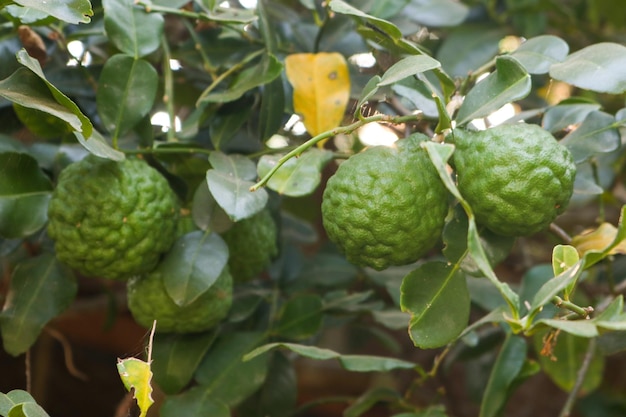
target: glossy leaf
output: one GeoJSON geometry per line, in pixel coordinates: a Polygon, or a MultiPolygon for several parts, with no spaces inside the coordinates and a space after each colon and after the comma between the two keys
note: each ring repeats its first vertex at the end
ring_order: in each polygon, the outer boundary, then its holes
{"type": "Polygon", "coordinates": [[[140,410],[140,417],[146,417],[149,409],[153,405],[154,401],[152,397],[152,372],[150,367],[150,363],[134,358],[128,358],[124,359],[119,359],[117,363],[117,368],[124,385],[128,391],[133,391],[133,395],[136,400],[140,410]]]}
{"type": "Polygon", "coordinates": [[[41,170],[36,160],[26,153],[6,152],[0,154],[0,163],[2,174],[0,178],[0,236],[11,239],[27,237],[43,227],[47,221],[47,208],[52,190],[52,185],[49,179],[41,170]]]}
{"type": "MultiPolygon", "coordinates": [[[[270,179],[267,184],[269,188],[281,194],[293,197],[298,197],[310,194],[317,188],[321,180],[321,171],[333,157],[333,152],[326,150],[313,148],[303,153],[300,157],[290,159],[278,169],[270,179]]],[[[276,155],[263,155],[259,161],[257,167],[259,177],[264,177],[277,163],[282,156],[276,155]]]]}
{"type": "Polygon", "coordinates": [[[441,347],[455,339],[469,323],[470,299],[464,274],[456,266],[441,262],[430,262],[421,265],[404,278],[401,289],[401,306],[402,310],[410,313],[409,334],[414,344],[423,349],[441,347]]]}
{"type": "Polygon", "coordinates": [[[626,46],[617,43],[601,42],[586,47],[569,55],[564,62],[555,64],[550,69],[550,77],[566,82],[580,88],[603,93],[620,94],[626,91],[626,74],[623,70],[626,65],[626,46]]]}
{"type": "Polygon", "coordinates": [[[154,375],[154,380],[165,393],[170,395],[178,393],[189,384],[198,365],[215,340],[215,333],[210,332],[195,334],[187,334],[157,335],[154,340],[152,353],[153,357],[152,367],[152,371],[154,375]]]}
{"type": "Polygon", "coordinates": [[[222,402],[211,397],[210,393],[205,390],[203,386],[196,386],[178,395],[166,397],[160,411],[160,417],[167,417],[194,416],[231,417],[231,413],[229,407],[222,402]]]}
{"type": "Polygon", "coordinates": [[[32,402],[28,402],[19,404],[12,408],[7,417],[50,417],[43,408],[36,403],[32,402]]]}
{"type": "Polygon", "coordinates": [[[16,356],[28,350],[37,339],[42,329],[48,322],[66,309],[74,299],[77,291],[77,284],[72,272],[57,261],[53,255],[45,254],[24,261],[15,268],[12,275],[11,282],[4,307],[0,315],[0,329],[5,350],[11,355],[16,356]]]}
{"type": "Polygon", "coordinates": [[[528,314],[531,319],[547,304],[550,303],[554,296],[558,295],[562,291],[578,279],[583,270],[583,262],[579,261],[573,266],[567,269],[562,273],[545,283],[536,293],[531,302],[531,306],[528,314]]]}
{"type": "Polygon", "coordinates": [[[149,13],[144,9],[137,7],[135,1],[131,0],[103,0],[102,4],[104,9],[104,26],[110,42],[117,47],[120,51],[137,59],[145,56],[155,51],[159,48],[163,32],[164,22],[163,15],[156,13],[149,13]]]}
{"type": "Polygon", "coordinates": [[[27,108],[38,110],[51,115],[67,123],[74,130],[79,131],[83,129],[83,124],[80,119],[72,110],[57,102],[44,81],[31,71],[25,68],[20,68],[9,77],[0,81],[0,96],[8,100],[27,108]]]}
{"type": "Polygon", "coordinates": [[[91,21],[90,17],[94,14],[89,0],[48,0],[44,1],[38,0],[13,0],[16,4],[43,12],[58,19],[72,24],[87,23],[91,21]]]}
{"type": "MultiPolygon", "coordinates": [[[[556,245],[553,250],[552,261],[554,276],[557,276],[574,266],[580,259],[579,253],[577,251],[573,246],[567,245],[556,245]]],[[[564,289],[564,297],[567,301],[573,292],[577,283],[575,279],[571,284],[564,289]]]]}
{"type": "Polygon", "coordinates": [[[251,360],[273,349],[280,348],[285,348],[297,354],[311,359],[320,360],[338,359],[343,368],[350,371],[363,372],[389,371],[395,369],[412,369],[418,366],[414,363],[394,358],[365,355],[344,355],[329,349],[291,343],[270,343],[254,349],[244,356],[245,361],[251,360]]]}
{"type": "Polygon", "coordinates": [[[368,24],[373,26],[386,35],[394,39],[402,38],[402,33],[394,24],[386,20],[369,15],[341,0],[331,0],[329,4],[331,10],[336,13],[348,15],[365,20],[368,24]]]}
{"type": "Polygon", "coordinates": [[[250,180],[256,177],[256,168],[253,162],[241,155],[227,155],[220,152],[213,152],[209,159],[213,169],[208,170],[206,174],[207,183],[210,191],[217,202],[233,221],[238,221],[252,216],[262,210],[267,205],[268,195],[266,189],[260,189],[253,192],[249,189],[254,183],[250,180]]]}
{"type": "MultiPolygon", "coordinates": [[[[589,348],[589,343],[596,343],[590,339],[577,337],[568,333],[560,332],[553,343],[545,340],[546,332],[542,332],[534,336],[533,340],[536,351],[541,353],[538,358],[543,370],[557,386],[566,391],[570,391],[575,385],[578,375],[578,371],[589,348]]],[[[593,355],[587,372],[582,383],[580,394],[584,395],[592,391],[599,386],[602,381],[604,366],[604,359],[596,350],[593,355]]]]}
{"type": "Polygon", "coordinates": [[[562,39],[553,35],[543,35],[529,39],[520,45],[516,50],[511,53],[530,74],[544,74],[548,72],[552,64],[563,61],[566,57],[569,51],[569,45],[562,39]]]}
{"type": "Polygon", "coordinates": [[[120,151],[113,148],[105,139],[100,132],[93,130],[91,135],[89,138],[85,138],[81,132],[74,132],[74,135],[80,144],[91,153],[100,157],[117,161],[125,160],[125,154],[120,151]]]}
{"type": "Polygon", "coordinates": [[[474,119],[487,116],[505,104],[512,102],[525,97],[531,91],[531,81],[530,76],[515,58],[508,56],[502,56],[497,58],[496,63],[496,70],[472,88],[466,96],[457,114],[457,125],[462,125],[474,119]]]}
{"type": "Polygon", "coordinates": [[[553,134],[567,128],[572,125],[576,125],[582,123],[589,114],[600,109],[601,105],[594,103],[563,103],[549,108],[546,111],[542,121],[542,127],[553,134]]]}
{"type": "Polygon", "coordinates": [[[599,153],[605,153],[613,151],[620,146],[620,137],[614,117],[606,113],[598,111],[593,111],[587,115],[581,125],[562,139],[561,143],[569,149],[577,163],[585,161],[599,153]]]}
{"type": "Polygon", "coordinates": [[[512,385],[522,369],[526,359],[527,345],[525,340],[521,337],[512,335],[508,335],[504,343],[493,367],[482,399],[479,417],[496,417],[508,399],[512,385]]]}
{"type": "Polygon", "coordinates": [[[261,105],[259,117],[259,125],[258,130],[261,141],[265,141],[278,132],[284,123],[283,119],[285,114],[285,94],[282,79],[278,78],[264,85],[261,100],[261,105]]]}
{"type": "Polygon", "coordinates": [[[397,62],[388,69],[386,70],[378,84],[379,87],[392,84],[408,77],[430,70],[441,67],[441,65],[438,61],[426,55],[414,55],[405,58],[397,62]]]}
{"type": "Polygon", "coordinates": [[[100,75],[99,86],[96,96],[98,111],[104,125],[108,131],[113,133],[113,138],[118,137],[132,128],[147,115],[153,106],[158,85],[158,78],[157,73],[153,66],[145,60],[137,59],[125,54],[117,54],[107,60],[100,75]]]}
{"type": "Polygon", "coordinates": [[[171,299],[179,306],[185,306],[192,303],[212,286],[221,274],[227,264],[229,254],[228,247],[224,241],[218,234],[196,231],[184,235],[177,240],[156,269],[162,274],[165,288],[171,299]]]}
{"type": "Polygon", "coordinates": [[[0,392],[0,416],[8,417],[10,411],[16,406],[20,404],[31,403],[36,403],[35,399],[26,391],[16,389],[9,392],[5,394],[0,392]]]}
{"type": "Polygon", "coordinates": [[[198,99],[197,103],[221,103],[234,101],[242,96],[248,91],[255,88],[269,83],[279,77],[283,69],[282,63],[273,55],[267,55],[257,64],[247,68],[237,74],[229,85],[228,88],[222,91],[214,92],[208,89],[203,92],[198,99]]]}
{"type": "Polygon", "coordinates": [[[323,318],[323,306],[321,298],[317,295],[311,294],[304,294],[292,298],[286,302],[282,309],[276,328],[276,332],[281,336],[288,339],[299,340],[305,339],[314,335],[319,331],[323,318]]]}
{"type": "Polygon", "coordinates": [[[230,406],[238,404],[261,387],[266,378],[269,359],[269,355],[263,355],[248,361],[242,361],[243,356],[257,346],[264,338],[263,333],[253,332],[231,332],[218,339],[204,358],[197,370],[195,376],[196,380],[201,384],[201,388],[209,398],[222,402],[230,406]]]}
{"type": "Polygon", "coordinates": [[[596,325],[592,320],[573,320],[551,319],[541,319],[536,322],[534,328],[538,328],[541,326],[548,326],[579,337],[588,338],[593,338],[599,335],[596,325]]]}
{"type": "Polygon", "coordinates": [[[192,217],[194,222],[201,230],[208,231],[213,231],[221,234],[232,227],[233,222],[215,200],[209,191],[207,182],[205,181],[198,185],[193,197],[192,208],[192,217]]]}
{"type": "Polygon", "coordinates": [[[350,78],[347,63],[342,54],[334,53],[305,53],[288,55],[285,59],[285,66],[286,76],[293,88],[293,109],[301,118],[308,132],[313,136],[333,129],[341,125],[350,95],[350,78]]]}

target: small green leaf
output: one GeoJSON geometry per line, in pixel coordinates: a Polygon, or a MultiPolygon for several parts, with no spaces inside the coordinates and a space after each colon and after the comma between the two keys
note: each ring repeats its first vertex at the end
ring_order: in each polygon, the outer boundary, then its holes
{"type": "MultiPolygon", "coordinates": [[[[580,259],[577,250],[573,246],[567,245],[556,245],[553,250],[552,261],[554,276],[557,276],[574,266],[580,259]]],[[[569,299],[570,295],[573,291],[576,285],[576,281],[573,281],[569,286],[564,289],[564,293],[565,299],[569,299]]]]}
{"type": "Polygon", "coordinates": [[[265,380],[268,368],[269,356],[263,355],[248,361],[242,361],[243,356],[264,340],[265,336],[259,332],[238,332],[229,333],[218,339],[206,355],[196,371],[195,378],[201,384],[201,388],[209,398],[220,401],[230,406],[238,404],[260,388],[265,380]]]}
{"type": "Polygon", "coordinates": [[[599,335],[595,322],[591,320],[573,320],[551,319],[541,319],[534,324],[533,329],[543,325],[557,329],[575,336],[586,338],[593,338],[599,335]]]}
{"type": "Polygon", "coordinates": [[[370,25],[376,28],[387,36],[396,39],[402,38],[402,33],[398,27],[389,21],[369,15],[341,0],[331,0],[329,4],[331,10],[336,13],[348,15],[365,20],[370,25]]]}
{"type": "Polygon", "coordinates": [[[116,54],[107,60],[100,75],[96,99],[99,114],[106,129],[116,138],[130,130],[146,116],[152,108],[156,95],[158,84],[157,72],[151,64],[142,59],[136,59],[131,56],[123,54],[116,54]]]}
{"type": "Polygon", "coordinates": [[[530,74],[544,74],[548,72],[551,65],[563,61],[566,57],[569,51],[569,46],[564,40],[556,36],[550,35],[543,35],[529,39],[520,45],[516,50],[511,53],[530,74]]]}
{"type": "Polygon", "coordinates": [[[480,412],[480,417],[496,417],[508,399],[512,385],[522,369],[526,359],[527,345],[525,340],[521,337],[509,334],[504,343],[493,367],[482,400],[480,412]]]}
{"type": "Polygon", "coordinates": [[[207,89],[200,96],[197,101],[198,104],[207,102],[216,103],[223,103],[233,101],[239,98],[248,91],[252,89],[269,83],[279,77],[283,70],[283,65],[274,55],[266,55],[259,63],[247,68],[236,75],[226,90],[218,92],[213,92],[207,89]]]}
{"type": "Polygon", "coordinates": [[[136,358],[127,358],[125,359],[118,359],[117,368],[120,376],[124,385],[128,391],[134,390],[133,395],[140,409],[140,417],[146,417],[148,410],[154,402],[152,395],[153,390],[151,385],[152,373],[150,367],[150,363],[145,362],[136,358]]]}
{"type": "Polygon", "coordinates": [[[426,55],[414,55],[405,58],[397,62],[385,71],[378,85],[379,87],[392,84],[408,77],[416,75],[420,73],[440,67],[441,65],[438,61],[426,55]]]}
{"type": "Polygon", "coordinates": [[[457,126],[467,123],[471,120],[487,116],[504,105],[527,96],[531,89],[531,78],[524,68],[514,57],[506,56],[501,56],[496,59],[496,70],[472,88],[466,96],[457,114],[457,126]]]}
{"type": "Polygon", "coordinates": [[[441,347],[455,339],[469,323],[470,299],[464,274],[455,266],[442,262],[430,262],[421,265],[405,277],[402,284],[401,309],[410,313],[409,334],[414,344],[423,349],[441,347]]]}
{"type": "Polygon", "coordinates": [[[253,359],[260,355],[277,348],[285,348],[290,350],[295,353],[308,358],[318,360],[325,360],[337,358],[342,355],[329,349],[320,348],[313,346],[290,343],[269,343],[253,350],[246,354],[243,358],[244,361],[248,361],[253,359]]]}
{"type": "Polygon", "coordinates": [[[44,1],[38,0],[14,0],[15,3],[24,7],[28,7],[45,13],[58,19],[72,24],[89,23],[93,14],[90,1],[88,0],[48,0],[44,1]]]}
{"type": "Polygon", "coordinates": [[[591,45],[571,54],[561,63],[554,64],[550,69],[550,77],[568,83],[583,89],[603,93],[620,94],[626,91],[626,74],[623,70],[626,66],[626,46],[615,43],[603,42],[591,45]]]}
{"type": "Polygon", "coordinates": [[[19,404],[12,408],[6,417],[50,417],[43,408],[36,403],[32,402],[28,402],[19,404]]]}
{"type": "Polygon", "coordinates": [[[153,345],[153,356],[152,369],[155,381],[158,385],[165,393],[170,395],[180,392],[191,380],[196,369],[204,356],[214,342],[216,334],[213,332],[206,332],[197,334],[186,334],[156,335],[153,345]]]}
{"type": "Polygon", "coordinates": [[[146,10],[136,7],[136,2],[132,0],[103,0],[102,4],[104,11],[104,26],[110,42],[117,47],[120,51],[137,59],[145,56],[155,51],[159,48],[164,25],[164,19],[162,14],[156,13],[147,13],[146,10]]]}
{"type": "Polygon", "coordinates": [[[36,403],[35,399],[27,391],[19,390],[12,390],[5,394],[0,392],[0,416],[7,417],[12,408],[20,404],[29,403],[36,403]]]}
{"type": "Polygon", "coordinates": [[[0,236],[8,239],[21,238],[31,235],[44,226],[47,221],[47,208],[52,190],[52,185],[49,179],[41,170],[36,160],[28,154],[13,152],[0,153],[0,164],[3,168],[0,178],[0,236]]]}
{"type": "MultiPolygon", "coordinates": [[[[321,180],[321,172],[324,167],[333,158],[333,152],[326,150],[313,148],[303,153],[300,157],[290,159],[278,169],[268,182],[267,186],[278,193],[292,197],[298,197],[310,194],[317,188],[321,180]]],[[[281,156],[275,155],[263,155],[259,161],[257,167],[259,177],[264,177],[277,163],[281,156]]]]}
{"type": "Polygon", "coordinates": [[[208,186],[211,193],[217,202],[233,221],[238,221],[253,216],[266,206],[268,197],[267,190],[261,189],[253,192],[249,190],[253,183],[250,179],[256,177],[256,168],[253,162],[241,155],[227,155],[220,152],[213,152],[209,159],[213,168],[207,171],[206,176],[208,186]]]}
{"type": "Polygon", "coordinates": [[[156,269],[162,274],[166,291],[172,300],[181,307],[191,304],[211,287],[222,273],[228,261],[228,248],[225,242],[218,234],[198,231],[185,234],[177,240],[156,269]]]}
{"type": "Polygon", "coordinates": [[[591,111],[585,118],[578,128],[571,132],[561,140],[561,143],[569,149],[577,163],[585,161],[600,153],[606,153],[614,151],[620,147],[620,135],[617,127],[615,118],[611,115],[600,111],[591,111]]]}
{"type": "Polygon", "coordinates": [[[602,105],[595,103],[561,103],[557,105],[549,108],[545,112],[542,122],[542,127],[553,134],[567,128],[568,126],[581,124],[589,114],[600,109],[602,105]]]}
{"type": "Polygon", "coordinates": [[[321,298],[317,295],[313,294],[304,294],[292,298],[285,303],[276,326],[276,332],[281,336],[288,339],[302,340],[314,335],[319,331],[323,318],[323,306],[321,298]]]}
{"type": "Polygon", "coordinates": [[[13,272],[7,297],[6,302],[0,315],[0,328],[5,349],[9,354],[16,356],[28,350],[37,339],[42,329],[48,322],[66,309],[74,299],[77,291],[77,285],[73,272],[58,262],[52,254],[44,254],[26,260],[17,265],[13,272]]]}
{"type": "Polygon", "coordinates": [[[551,302],[554,297],[578,279],[583,270],[583,262],[580,261],[560,274],[547,282],[539,289],[533,298],[530,309],[529,310],[528,317],[532,320],[536,314],[540,312],[543,306],[551,302]]]}

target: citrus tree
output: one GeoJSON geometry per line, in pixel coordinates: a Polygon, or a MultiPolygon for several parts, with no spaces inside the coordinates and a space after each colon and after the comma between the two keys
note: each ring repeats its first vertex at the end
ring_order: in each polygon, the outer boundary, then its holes
{"type": "MultiPolygon", "coordinates": [[[[302,416],[320,404],[338,402],[345,417],[365,415],[375,406],[383,416],[523,415],[508,400],[544,376],[565,393],[557,407],[561,416],[624,415],[625,400],[603,384],[606,367],[626,349],[626,313],[623,306],[625,237],[622,142],[626,125],[625,17],[617,0],[565,2],[458,0],[271,1],[159,0],[0,0],[0,119],[0,253],[2,257],[0,332],[5,353],[20,358],[78,302],[81,286],[95,282],[101,292],[121,295],[124,313],[146,329],[145,351],[117,362],[121,383],[134,393],[140,415],[182,416],[302,416]],[[378,374],[382,382],[355,395],[304,399],[298,391],[296,365],[303,358],[332,364],[359,379],[359,373],[378,374]],[[476,405],[463,412],[446,382],[462,369],[476,405]],[[376,342],[379,349],[358,349],[358,342],[330,345],[327,335],[337,329],[376,342]],[[158,387],[159,407],[151,407],[158,387]]],[[[0,416],[46,416],[45,407],[19,385],[0,395],[0,416]]],[[[538,404],[530,413],[544,416],[538,404]]]]}

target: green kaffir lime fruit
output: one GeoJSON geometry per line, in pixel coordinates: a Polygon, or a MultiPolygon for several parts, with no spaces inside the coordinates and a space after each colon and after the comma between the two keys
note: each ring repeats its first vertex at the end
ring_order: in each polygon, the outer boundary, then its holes
{"type": "Polygon", "coordinates": [[[550,133],[536,125],[521,123],[502,125],[482,131],[476,132],[455,131],[452,140],[456,148],[451,160],[456,172],[459,191],[471,206],[478,222],[494,232],[506,236],[521,236],[533,234],[545,228],[561,213],[566,209],[572,194],[576,168],[572,155],[567,148],[558,143],[550,133]]]}
{"type": "Polygon", "coordinates": [[[61,172],[49,205],[48,215],[49,219],[48,234],[55,242],[56,255],[59,260],[85,275],[114,279],[126,279],[133,275],[145,273],[153,269],[157,263],[161,254],[170,248],[174,240],[178,213],[177,199],[166,180],[159,172],[140,159],[128,159],[118,162],[90,155],[80,161],[70,165],[61,172]]]}
{"type": "Polygon", "coordinates": [[[329,179],[323,195],[322,210],[323,224],[331,241],[335,242],[349,261],[355,264],[381,270],[393,265],[402,265],[412,263],[427,253],[439,241],[448,209],[448,194],[425,150],[420,147],[420,142],[428,138],[418,134],[399,141],[392,147],[379,146],[368,149],[351,157],[340,165],[336,173],[329,179]]]}
{"type": "Polygon", "coordinates": [[[277,242],[277,227],[269,210],[266,208],[253,216],[235,223],[222,236],[229,248],[229,260],[228,264],[235,283],[248,281],[252,279],[269,266],[271,259],[278,253],[277,242]]]}
{"type": "Polygon", "coordinates": [[[158,268],[144,276],[137,276],[130,279],[127,284],[127,291],[128,307],[136,322],[147,328],[151,328],[156,319],[156,331],[163,333],[190,333],[206,331],[216,326],[228,313],[232,303],[232,294],[233,280],[226,266],[220,275],[211,287],[189,304],[184,306],[177,305],[168,294],[165,287],[162,273],[158,268]]]}

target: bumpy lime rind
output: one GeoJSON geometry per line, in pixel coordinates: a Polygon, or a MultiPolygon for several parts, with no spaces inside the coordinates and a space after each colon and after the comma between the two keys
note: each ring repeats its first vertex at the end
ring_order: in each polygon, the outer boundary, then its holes
{"type": "Polygon", "coordinates": [[[226,266],[221,274],[212,286],[195,300],[186,306],[178,306],[167,293],[163,280],[163,274],[157,269],[144,276],[132,277],[127,284],[127,291],[128,307],[135,321],[143,327],[151,328],[156,319],[156,331],[162,333],[193,333],[206,331],[214,327],[227,316],[232,303],[232,294],[233,280],[226,266]]]}
{"type": "Polygon", "coordinates": [[[61,172],[48,209],[48,234],[55,242],[56,255],[59,260],[83,274],[111,279],[127,279],[131,276],[148,272],[155,267],[161,254],[170,248],[175,238],[178,210],[177,199],[164,177],[141,159],[128,159],[118,162],[90,155],[80,161],[72,164],[61,172]]]}
{"type": "Polygon", "coordinates": [[[323,225],[329,237],[353,264],[382,270],[388,267],[408,264],[417,261],[436,245],[440,238],[448,208],[448,194],[426,152],[419,146],[419,142],[427,138],[422,134],[396,142],[394,147],[376,146],[351,157],[340,165],[336,173],[329,179],[323,195],[322,210],[323,225]]]}
{"type": "Polygon", "coordinates": [[[540,127],[532,124],[518,123],[497,126],[480,132],[456,131],[451,141],[457,146],[451,160],[456,172],[459,191],[471,206],[478,222],[497,234],[505,236],[524,236],[533,234],[545,229],[566,209],[573,192],[576,166],[569,150],[558,142],[551,134],[540,127]]]}
{"type": "Polygon", "coordinates": [[[246,282],[252,280],[268,267],[272,259],[278,253],[277,240],[277,226],[268,208],[263,210],[251,217],[235,223],[222,236],[229,248],[229,260],[228,264],[235,283],[246,282]]]}

